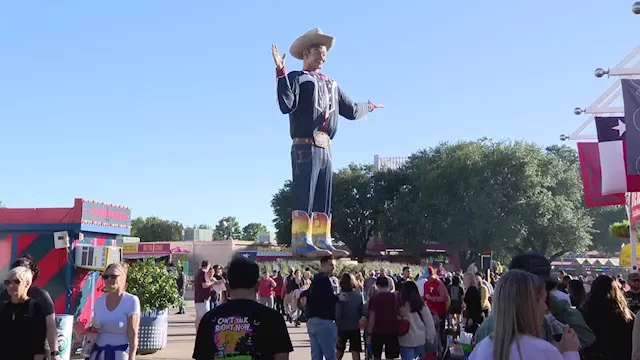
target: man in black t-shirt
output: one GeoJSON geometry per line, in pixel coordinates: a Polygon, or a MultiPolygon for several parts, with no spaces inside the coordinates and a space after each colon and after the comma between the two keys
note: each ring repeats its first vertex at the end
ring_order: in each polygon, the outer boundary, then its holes
{"type": "Polygon", "coordinates": [[[628,280],[627,282],[630,288],[625,294],[627,301],[627,305],[631,312],[636,313],[640,310],[640,273],[636,272],[632,272],[628,274],[628,280]]]}
{"type": "MultiPolygon", "coordinates": [[[[27,295],[38,303],[46,316],[46,340],[44,358],[54,360],[63,360],[60,356],[57,330],[56,325],[54,304],[52,299],[47,291],[33,284],[36,280],[39,274],[39,269],[35,260],[31,255],[23,254],[11,264],[11,269],[21,266],[31,269],[32,273],[32,284],[28,290],[27,295]]],[[[10,301],[9,293],[3,287],[0,292],[0,304],[10,301]]]]}
{"type": "Polygon", "coordinates": [[[255,301],[259,285],[259,268],[256,263],[242,257],[237,257],[232,260],[228,267],[227,274],[228,286],[232,294],[232,298],[209,312],[203,317],[198,328],[192,358],[196,360],[210,360],[215,358],[234,359],[269,360],[286,360],[293,349],[289,334],[284,320],[278,312],[255,301]]]}
{"type": "Polygon", "coordinates": [[[410,281],[412,278],[412,270],[410,267],[406,266],[404,267],[403,267],[401,276],[398,279],[396,283],[396,291],[401,292],[403,284],[407,281],[410,281]]]}

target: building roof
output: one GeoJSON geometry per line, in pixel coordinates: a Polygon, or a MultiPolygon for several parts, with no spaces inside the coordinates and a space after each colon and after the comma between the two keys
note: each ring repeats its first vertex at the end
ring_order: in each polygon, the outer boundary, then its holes
{"type": "Polygon", "coordinates": [[[76,198],[72,207],[64,208],[0,208],[0,230],[7,231],[79,231],[112,234],[129,235],[131,226],[131,211],[128,207],[76,198]]]}

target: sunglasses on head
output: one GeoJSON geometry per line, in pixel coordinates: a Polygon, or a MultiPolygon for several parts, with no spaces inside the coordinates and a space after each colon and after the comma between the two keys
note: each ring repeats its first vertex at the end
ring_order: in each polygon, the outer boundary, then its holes
{"type": "Polygon", "coordinates": [[[8,285],[13,284],[17,285],[21,284],[21,280],[17,279],[13,279],[15,280],[4,280],[4,285],[6,286],[10,286],[8,285]]]}
{"type": "Polygon", "coordinates": [[[103,274],[102,277],[104,280],[108,280],[112,279],[114,280],[118,278],[120,276],[116,274],[103,274]]]}

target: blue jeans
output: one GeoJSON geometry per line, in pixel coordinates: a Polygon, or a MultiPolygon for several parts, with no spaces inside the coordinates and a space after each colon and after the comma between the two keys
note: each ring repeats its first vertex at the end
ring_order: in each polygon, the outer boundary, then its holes
{"type": "Polygon", "coordinates": [[[181,298],[181,304],[183,304],[179,306],[179,313],[180,313],[184,314],[186,311],[184,304],[185,297],[183,292],[180,294],[181,298]]]}
{"type": "Polygon", "coordinates": [[[336,360],[337,328],[335,322],[332,320],[323,319],[315,317],[307,320],[307,329],[310,341],[311,360],[323,360],[323,356],[325,360],[336,360]]]}
{"type": "Polygon", "coordinates": [[[331,214],[332,175],[332,165],[330,149],[326,149],[315,146],[311,144],[294,144],[291,150],[292,172],[292,186],[293,210],[300,210],[308,213],[319,212],[327,214],[331,214]]]}
{"type": "Polygon", "coordinates": [[[401,346],[400,349],[400,354],[401,360],[412,360],[419,359],[419,356],[423,354],[425,349],[424,346],[412,347],[405,347],[401,346]]]}

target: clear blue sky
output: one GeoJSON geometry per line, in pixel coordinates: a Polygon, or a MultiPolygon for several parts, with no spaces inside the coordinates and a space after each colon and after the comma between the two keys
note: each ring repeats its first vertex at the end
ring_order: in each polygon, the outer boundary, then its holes
{"type": "MultiPolygon", "coordinates": [[[[255,221],[271,226],[270,198],[290,176],[288,120],[276,106],[274,70],[269,47],[274,42],[286,51],[295,37],[316,26],[338,38],[323,71],[336,79],[352,98],[377,101],[388,106],[360,122],[342,121],[334,145],[334,167],[372,162],[374,154],[400,157],[442,141],[483,137],[525,139],[546,145],[558,143],[558,134],[572,132],[582,120],[571,113],[576,105],[589,105],[613,80],[597,79],[592,76],[594,68],[612,66],[636,46],[640,20],[630,12],[632,0],[506,1],[319,1],[317,11],[300,6],[310,2],[225,1],[193,0],[79,1],[4,1],[0,6],[0,135],[3,152],[0,156],[0,200],[10,207],[71,206],[75,196],[132,206],[135,216],[155,215],[189,224],[214,223],[223,215],[237,216],[242,224],[255,221]]],[[[301,64],[290,58],[286,65],[291,71],[301,64]]]]}

